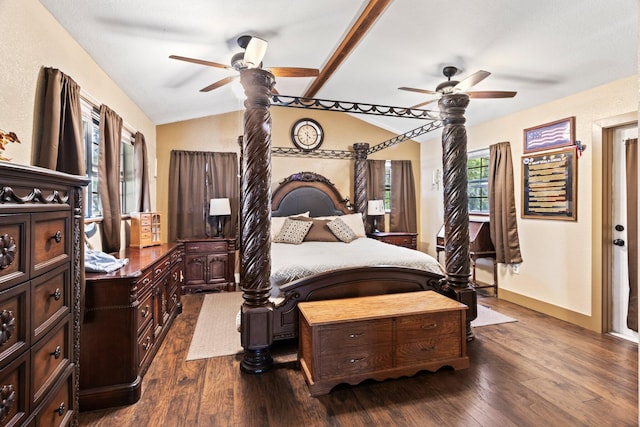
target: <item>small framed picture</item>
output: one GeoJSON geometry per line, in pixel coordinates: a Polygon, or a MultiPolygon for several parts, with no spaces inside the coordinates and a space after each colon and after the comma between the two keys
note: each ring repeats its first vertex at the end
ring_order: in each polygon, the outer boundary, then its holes
{"type": "Polygon", "coordinates": [[[524,154],[528,153],[555,149],[574,145],[575,137],[575,117],[572,116],[564,119],[526,129],[524,129],[524,154]]]}

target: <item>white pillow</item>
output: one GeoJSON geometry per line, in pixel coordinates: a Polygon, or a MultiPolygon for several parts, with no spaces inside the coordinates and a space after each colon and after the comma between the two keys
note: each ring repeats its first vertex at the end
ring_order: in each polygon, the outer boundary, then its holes
{"type": "MultiPolygon", "coordinates": [[[[281,230],[283,226],[285,221],[288,217],[272,217],[271,220],[271,231],[270,233],[271,237],[272,242],[274,239],[278,234],[281,230]]],[[[296,215],[290,215],[293,216],[298,216],[309,217],[309,211],[296,215]]]]}
{"type": "Polygon", "coordinates": [[[315,219],[329,220],[333,220],[339,218],[352,230],[357,238],[366,237],[366,232],[364,226],[363,218],[361,213],[355,213],[338,216],[331,216],[319,217],[315,219]]]}

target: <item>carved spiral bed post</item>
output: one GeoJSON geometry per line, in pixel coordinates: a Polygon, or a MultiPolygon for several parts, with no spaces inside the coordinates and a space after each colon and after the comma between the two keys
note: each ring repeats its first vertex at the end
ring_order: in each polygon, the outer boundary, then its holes
{"type": "Polygon", "coordinates": [[[354,175],[354,194],[356,211],[363,214],[363,218],[366,219],[367,193],[366,161],[369,147],[369,143],[354,143],[353,148],[355,152],[354,175]]]}
{"type": "Polygon", "coordinates": [[[270,98],[275,82],[274,76],[268,71],[260,69],[248,69],[240,72],[241,81],[246,95],[244,119],[244,135],[242,139],[242,187],[241,220],[240,288],[243,292],[241,343],[244,349],[244,355],[240,366],[242,371],[250,373],[261,373],[270,368],[273,362],[270,351],[272,340],[272,330],[273,310],[269,302],[271,261],[270,256],[271,153],[271,133],[270,98]]]}
{"type": "Polygon", "coordinates": [[[443,176],[446,278],[449,288],[455,293],[456,299],[469,307],[467,319],[467,340],[474,339],[469,322],[477,316],[476,309],[476,291],[469,285],[470,269],[468,216],[467,169],[467,139],[464,114],[469,101],[468,95],[462,93],[445,95],[438,101],[444,126],[442,135],[443,155],[443,176]]]}

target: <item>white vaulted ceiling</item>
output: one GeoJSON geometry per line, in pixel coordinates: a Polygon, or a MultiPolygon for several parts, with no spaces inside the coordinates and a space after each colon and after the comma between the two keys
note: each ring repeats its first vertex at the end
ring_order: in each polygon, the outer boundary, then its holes
{"type": "MultiPolygon", "coordinates": [[[[397,90],[401,85],[432,90],[443,80],[442,69],[446,64],[461,68],[458,80],[478,70],[486,70],[493,73],[472,89],[479,90],[511,90],[519,92],[514,99],[472,99],[467,112],[467,123],[473,125],[553,100],[637,73],[638,0],[600,0],[393,0],[314,96],[318,98],[408,107],[429,99],[427,95],[397,90]]],[[[184,0],[180,2],[165,0],[104,0],[97,2],[78,0],[40,0],[43,4],[100,66],[156,124],[160,124],[234,111],[242,109],[241,93],[231,84],[207,93],[199,92],[203,87],[230,75],[232,71],[168,59],[173,54],[228,64],[232,55],[241,51],[236,42],[238,35],[248,34],[266,39],[269,43],[263,67],[283,66],[316,68],[322,70],[369,2],[364,0],[329,0],[313,1],[291,0],[184,0]]],[[[302,96],[315,78],[277,78],[276,89],[280,94],[302,96]]],[[[422,124],[406,119],[358,116],[397,133],[402,133],[422,124]]]]}

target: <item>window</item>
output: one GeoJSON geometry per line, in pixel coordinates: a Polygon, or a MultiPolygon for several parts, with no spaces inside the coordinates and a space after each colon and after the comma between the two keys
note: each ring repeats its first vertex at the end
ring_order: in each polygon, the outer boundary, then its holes
{"type": "Polygon", "coordinates": [[[392,175],[391,170],[391,163],[390,159],[385,161],[385,166],[384,199],[385,211],[390,213],[391,209],[391,179],[392,175]]]}
{"type": "Polygon", "coordinates": [[[488,183],[489,157],[489,148],[468,153],[467,169],[468,179],[468,211],[472,214],[489,214],[488,183]]]}
{"type": "MultiPolygon", "coordinates": [[[[99,218],[103,215],[98,185],[99,181],[98,174],[99,148],[99,123],[100,115],[98,109],[82,99],[82,114],[86,159],[86,172],[90,180],[87,190],[87,198],[85,218],[99,218]]],[[[120,185],[121,205],[121,214],[127,214],[136,210],[135,203],[134,150],[132,133],[123,127],[121,145],[120,185]]]]}

